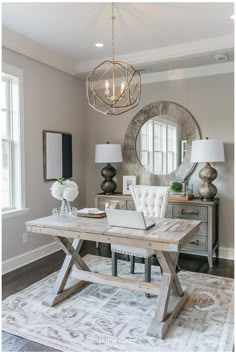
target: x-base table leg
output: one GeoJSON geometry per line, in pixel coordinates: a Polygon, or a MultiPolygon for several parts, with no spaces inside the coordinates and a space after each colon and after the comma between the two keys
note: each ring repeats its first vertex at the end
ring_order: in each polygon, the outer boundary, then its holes
{"type": "Polygon", "coordinates": [[[166,252],[156,251],[156,255],[163,271],[162,279],[161,281],[160,292],[158,297],[156,309],[153,320],[152,320],[147,332],[148,335],[163,338],[172,322],[177,316],[187,299],[189,295],[185,292],[184,292],[180,284],[178,277],[176,273],[176,266],[178,259],[179,253],[172,253],[166,252]]]}
{"type": "Polygon", "coordinates": [[[74,239],[72,243],[66,238],[58,237],[54,237],[56,241],[60,243],[61,247],[66,254],[63,264],[60,270],[55,283],[53,293],[49,294],[43,302],[44,305],[51,306],[55,305],[76,291],[90,283],[84,281],[80,281],[68,288],[66,288],[66,284],[74,264],[76,265],[78,269],[82,270],[91,271],[82,259],[79,254],[81,248],[84,241],[79,239],[74,239]]]}
{"type": "MultiPolygon", "coordinates": [[[[160,251],[155,252],[163,272],[162,276],[155,314],[147,331],[147,334],[153,336],[163,338],[165,335],[169,327],[183,306],[189,296],[182,288],[176,273],[176,269],[179,253],[160,251]]],[[[68,238],[62,237],[54,237],[60,244],[66,255],[64,262],[56,280],[53,293],[48,295],[47,299],[43,303],[44,305],[53,306],[66,298],[75,292],[94,281],[102,283],[101,278],[112,285],[117,281],[121,283],[118,279],[119,278],[106,275],[94,275],[79,255],[83,240],[75,239],[71,243],[68,238]],[[80,271],[84,271],[84,280],[81,280],[67,289],[66,286],[70,273],[74,264],[75,264],[80,271]]],[[[148,287],[156,285],[150,285],[153,283],[146,283],[148,287]]],[[[134,288],[141,287],[138,284],[134,288]]]]}

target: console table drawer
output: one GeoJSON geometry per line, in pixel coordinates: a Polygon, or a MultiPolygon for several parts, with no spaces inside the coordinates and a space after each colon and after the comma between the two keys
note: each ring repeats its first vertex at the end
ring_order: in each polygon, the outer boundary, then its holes
{"type": "Polygon", "coordinates": [[[110,199],[100,198],[102,199],[98,199],[98,209],[103,210],[105,210],[105,204],[109,203],[110,207],[112,206],[110,205],[114,203],[114,205],[117,204],[116,208],[118,209],[117,205],[118,207],[119,205],[119,209],[121,209],[125,210],[126,208],[126,201],[124,200],[114,199],[110,199]]]}
{"type": "Polygon", "coordinates": [[[206,251],[207,249],[207,237],[204,237],[196,235],[197,236],[194,236],[188,244],[186,244],[182,250],[193,250],[206,251]]]}
{"type": "Polygon", "coordinates": [[[207,216],[207,207],[196,206],[190,205],[189,206],[183,205],[174,205],[173,208],[173,218],[187,219],[198,220],[207,221],[208,217],[207,216]]]}

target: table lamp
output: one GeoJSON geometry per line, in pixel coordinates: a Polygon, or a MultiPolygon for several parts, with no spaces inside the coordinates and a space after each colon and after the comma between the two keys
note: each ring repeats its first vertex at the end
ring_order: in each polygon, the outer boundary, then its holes
{"type": "Polygon", "coordinates": [[[106,179],[101,183],[101,187],[104,192],[104,194],[112,194],[115,192],[117,185],[115,181],[112,180],[115,176],[117,171],[116,170],[110,163],[117,163],[122,162],[122,154],[121,145],[119,144],[110,144],[109,142],[106,144],[97,144],[95,148],[95,162],[98,163],[107,163],[107,164],[101,171],[101,175],[106,179]]]}
{"type": "Polygon", "coordinates": [[[224,162],[225,160],[223,141],[214,139],[210,139],[206,138],[207,139],[197,140],[193,141],[192,143],[191,162],[206,162],[206,164],[199,172],[199,176],[203,183],[199,189],[199,193],[203,201],[212,201],[217,193],[217,189],[213,183],[212,185],[212,181],[216,179],[217,175],[216,169],[211,166],[209,162],[224,162]]]}

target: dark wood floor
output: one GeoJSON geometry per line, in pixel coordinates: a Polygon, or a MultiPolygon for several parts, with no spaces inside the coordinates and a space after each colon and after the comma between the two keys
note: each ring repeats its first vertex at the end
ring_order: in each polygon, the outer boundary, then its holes
{"type": "MultiPolygon", "coordinates": [[[[55,253],[9,273],[3,276],[2,281],[2,295],[3,299],[27,287],[59,269],[64,258],[64,253],[61,251],[55,253]]],[[[214,261],[214,267],[210,269],[208,266],[207,258],[205,257],[186,255],[180,255],[179,263],[180,269],[204,273],[231,278],[234,278],[234,262],[229,260],[220,259],[214,261]]],[[[3,332],[2,337],[2,352],[47,352],[56,351],[56,350],[28,340],[3,332]]],[[[82,256],[89,254],[102,255],[100,256],[111,257],[110,247],[106,244],[100,244],[99,249],[95,249],[95,242],[85,242],[81,252],[82,256]]],[[[126,256],[120,255],[120,258],[128,259],[126,256]]],[[[157,263],[156,259],[153,257],[153,264],[157,263]]],[[[137,261],[141,261],[141,259],[137,259],[137,261]]]]}

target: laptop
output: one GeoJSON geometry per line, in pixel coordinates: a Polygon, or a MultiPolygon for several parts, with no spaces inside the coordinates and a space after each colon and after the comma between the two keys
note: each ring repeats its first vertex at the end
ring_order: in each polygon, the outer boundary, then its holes
{"type": "Polygon", "coordinates": [[[107,209],[109,208],[105,209],[109,225],[119,227],[132,228],[137,229],[146,230],[154,226],[155,222],[145,219],[143,212],[112,209],[107,209]]]}

